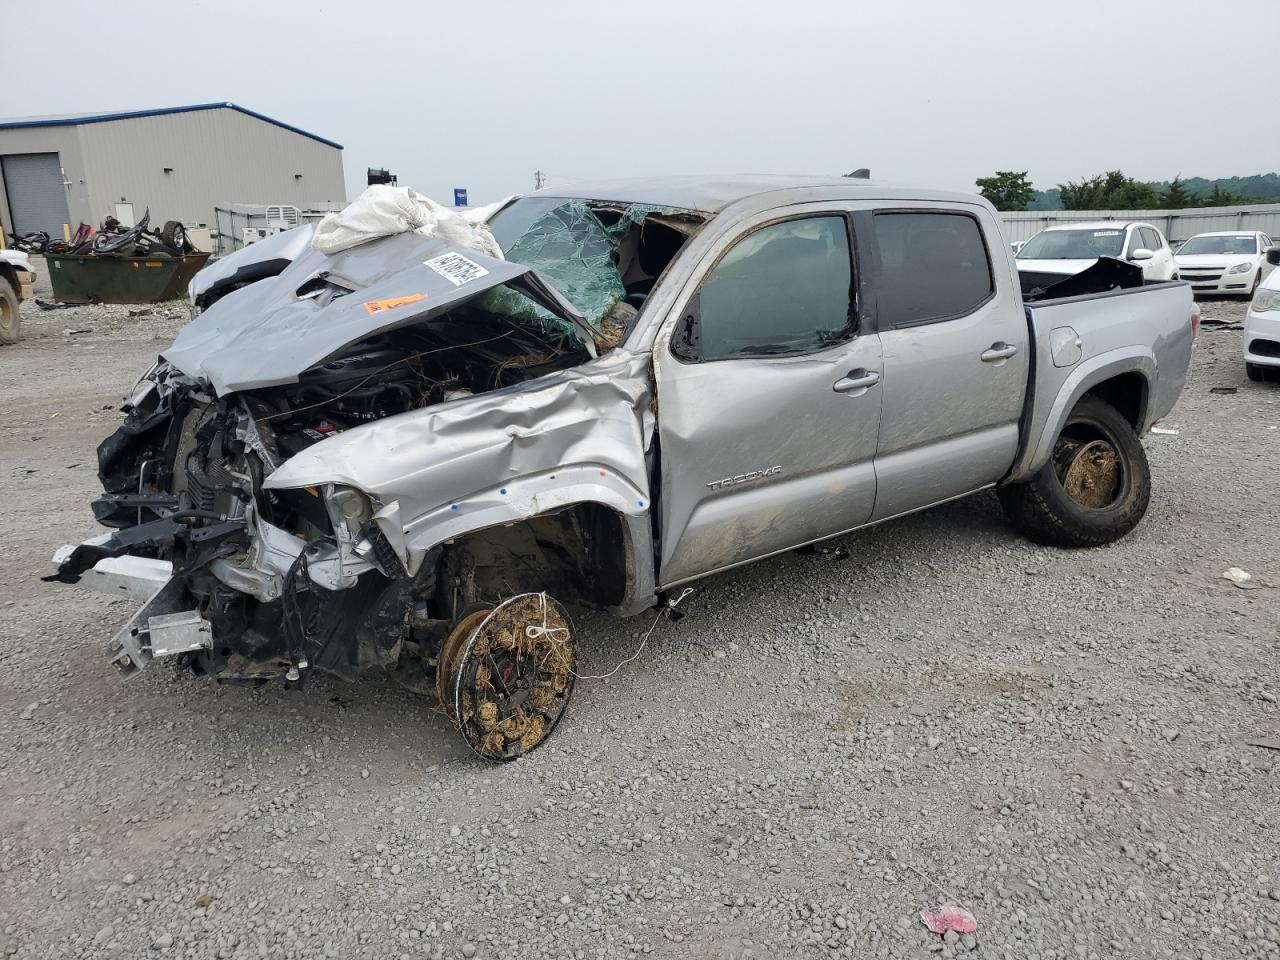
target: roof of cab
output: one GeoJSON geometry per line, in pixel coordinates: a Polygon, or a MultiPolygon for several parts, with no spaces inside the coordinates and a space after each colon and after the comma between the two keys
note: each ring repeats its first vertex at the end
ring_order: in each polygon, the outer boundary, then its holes
{"type": "Polygon", "coordinates": [[[873,180],[836,176],[762,175],[736,174],[732,175],[691,175],[574,182],[563,187],[549,187],[526,196],[591,200],[620,203],[638,203],[711,213],[717,213],[732,203],[746,198],[784,190],[822,189],[838,189],[852,197],[864,196],[870,199],[911,199],[972,203],[981,201],[976,195],[906,187],[873,180]]]}

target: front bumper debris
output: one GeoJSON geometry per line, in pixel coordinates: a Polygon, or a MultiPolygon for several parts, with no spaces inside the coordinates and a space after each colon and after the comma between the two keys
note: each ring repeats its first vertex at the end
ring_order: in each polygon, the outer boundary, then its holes
{"type": "MultiPolygon", "coordinates": [[[[109,660],[126,676],[138,673],[154,658],[210,649],[213,641],[212,624],[203,618],[198,610],[181,610],[184,591],[179,581],[173,577],[172,563],[152,558],[124,555],[102,557],[91,567],[78,571],[79,582],[109,596],[127,596],[146,601],[109,645],[109,660]]],[[[105,547],[114,535],[108,534],[80,545],[64,545],[54,554],[53,563],[60,573],[68,570],[72,558],[105,547]]]]}

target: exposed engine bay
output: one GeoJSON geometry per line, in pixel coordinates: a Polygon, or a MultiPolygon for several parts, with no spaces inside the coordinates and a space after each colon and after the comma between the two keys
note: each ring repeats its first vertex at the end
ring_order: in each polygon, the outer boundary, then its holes
{"type": "MultiPolygon", "coordinates": [[[[104,495],[92,504],[96,520],[114,531],[59,553],[56,580],[90,577],[150,597],[112,647],[111,661],[127,675],[166,655],[224,683],[302,682],[312,669],[348,678],[383,670],[413,689],[437,694],[478,752],[507,760],[540,742],[559,716],[573,684],[571,628],[566,611],[546,595],[596,607],[623,606],[636,588],[613,547],[624,538],[647,539],[645,462],[592,480],[614,485],[635,521],[593,503],[555,504],[518,524],[501,523],[416,550],[414,519],[425,502],[444,514],[481,509],[494,491],[460,502],[445,488],[412,478],[424,435],[446,445],[453,423],[483,423],[468,441],[478,452],[512,441],[522,424],[476,401],[512,388],[540,432],[555,433],[540,405],[574,419],[601,418],[583,384],[605,399],[604,431],[621,431],[638,451],[648,398],[618,393],[607,374],[576,383],[577,369],[623,343],[650,287],[700,220],[662,209],[600,209],[542,202],[496,232],[507,251],[554,258],[547,278],[529,268],[409,235],[391,236],[330,257],[310,250],[226,266],[227,281],[195,298],[205,309],[142,380],[124,408],[125,422],[97,450],[104,495]],[[346,483],[335,466],[330,479],[313,483],[282,478],[298,462],[322,463],[324,452],[358,446],[365,456],[408,457],[384,485],[346,483]],[[502,626],[515,612],[541,619],[536,637],[502,626]],[[404,269],[388,269],[388,255],[408,262],[404,269]],[[353,330],[365,334],[330,350],[353,330]]],[[[478,458],[469,483],[509,493],[478,458]]]]}

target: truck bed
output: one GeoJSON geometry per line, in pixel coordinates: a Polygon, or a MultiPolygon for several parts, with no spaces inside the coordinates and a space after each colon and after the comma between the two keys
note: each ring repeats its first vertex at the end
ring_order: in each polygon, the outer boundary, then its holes
{"type": "Polygon", "coordinates": [[[1189,284],[1184,281],[1141,283],[1141,270],[1115,260],[1121,271],[1101,260],[1099,265],[1049,287],[1039,286],[1036,275],[1022,275],[1025,309],[1034,348],[1020,454],[1008,479],[1014,481],[1027,479],[1049,460],[1061,422],[1092,384],[1116,376],[1145,378],[1141,405],[1131,414],[1140,435],[1171,410],[1185,384],[1194,338],[1192,316],[1197,311],[1189,284]]]}

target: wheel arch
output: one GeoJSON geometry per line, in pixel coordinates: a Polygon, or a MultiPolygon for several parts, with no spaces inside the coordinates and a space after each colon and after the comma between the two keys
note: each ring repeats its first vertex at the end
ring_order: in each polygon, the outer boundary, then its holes
{"type": "Polygon", "coordinates": [[[1156,375],[1155,359],[1148,349],[1136,346],[1106,352],[1083,362],[1074,369],[1060,386],[1043,416],[1031,416],[1022,454],[1006,482],[1017,482],[1029,478],[1048,462],[1056,439],[1072,410],[1084,395],[1092,394],[1116,407],[1140,436],[1149,429],[1150,394],[1156,375]]]}
{"type": "MultiPolygon", "coordinates": [[[[592,574],[576,585],[579,600],[620,615],[631,615],[656,604],[652,524],[648,497],[614,472],[578,469],[560,471],[560,475],[589,472],[597,475],[588,483],[585,477],[567,477],[571,482],[547,490],[545,477],[520,480],[440,507],[404,525],[398,532],[388,510],[379,511],[380,525],[393,544],[399,538],[410,570],[415,572],[432,550],[444,554],[477,542],[536,543],[562,561],[567,557],[592,574]]],[[[530,589],[549,589],[547,584],[524,583],[530,589]]],[[[506,578],[509,589],[518,588],[514,577],[506,578]]]]}

